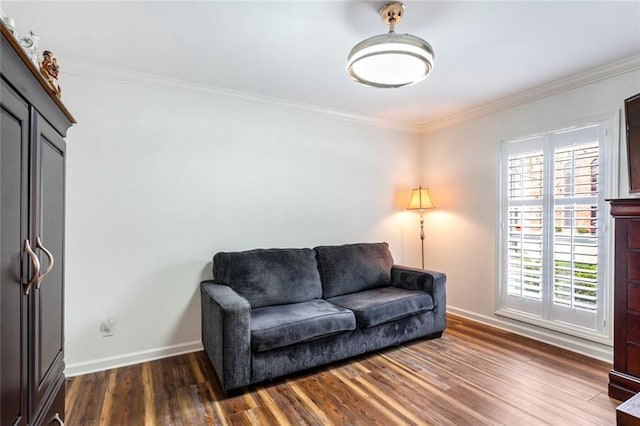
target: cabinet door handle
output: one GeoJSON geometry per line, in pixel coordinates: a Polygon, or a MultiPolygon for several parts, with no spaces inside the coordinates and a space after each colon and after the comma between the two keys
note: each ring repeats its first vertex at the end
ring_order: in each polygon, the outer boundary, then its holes
{"type": "Polygon", "coordinates": [[[56,413],[52,419],[51,422],[56,421],[60,426],[64,426],[64,421],[60,418],[59,413],[56,413]]]}
{"type": "Polygon", "coordinates": [[[37,256],[31,247],[28,239],[25,239],[24,244],[24,252],[30,256],[32,267],[32,277],[27,283],[23,284],[23,290],[25,295],[28,295],[32,286],[34,282],[37,282],[39,275],[40,268],[40,264],[37,256]]]}
{"type": "Polygon", "coordinates": [[[36,248],[40,249],[44,252],[48,259],[49,263],[45,271],[41,274],[39,276],[35,282],[36,289],[39,289],[42,281],[46,275],[50,273],[54,265],[54,258],[51,252],[47,249],[45,247],[42,243],[40,237],[37,237],[36,242],[36,248]]]}

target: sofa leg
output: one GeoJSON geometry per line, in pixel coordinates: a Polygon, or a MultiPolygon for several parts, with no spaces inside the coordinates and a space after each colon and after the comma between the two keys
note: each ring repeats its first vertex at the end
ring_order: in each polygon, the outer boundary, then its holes
{"type": "Polygon", "coordinates": [[[426,338],[428,339],[432,339],[439,338],[443,335],[443,331],[438,331],[440,332],[433,333],[427,336],[426,338]]]}

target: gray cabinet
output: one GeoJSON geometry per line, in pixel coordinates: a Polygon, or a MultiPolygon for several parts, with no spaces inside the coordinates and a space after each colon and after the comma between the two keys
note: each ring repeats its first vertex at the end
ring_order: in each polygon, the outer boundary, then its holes
{"type": "Polygon", "coordinates": [[[0,206],[0,425],[59,424],[64,418],[64,225],[65,133],[75,120],[52,92],[37,70],[4,27],[0,25],[2,32],[0,51],[0,206]]]}

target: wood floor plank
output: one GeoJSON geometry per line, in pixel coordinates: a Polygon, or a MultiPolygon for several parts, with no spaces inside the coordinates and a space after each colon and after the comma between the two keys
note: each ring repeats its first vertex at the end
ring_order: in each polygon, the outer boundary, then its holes
{"type": "Polygon", "coordinates": [[[379,399],[386,399],[395,409],[400,411],[406,416],[410,415],[414,418],[421,419],[428,424],[448,425],[451,424],[462,424],[465,418],[460,413],[452,412],[441,404],[434,404],[434,400],[431,395],[418,392],[408,385],[399,385],[398,378],[388,375],[384,375],[377,372],[374,372],[365,378],[357,378],[358,383],[364,386],[379,399]]]}
{"type": "MultiPolygon", "coordinates": [[[[116,394],[116,389],[115,391],[116,384],[117,370],[111,370],[108,376],[107,386],[105,390],[105,396],[101,411],[100,418],[100,423],[105,425],[108,424],[112,424],[111,419],[113,415],[117,414],[118,410],[113,407],[113,399],[116,394]]],[[[121,408],[126,409],[126,406],[121,408]]]]}
{"type": "Polygon", "coordinates": [[[386,363],[391,370],[398,374],[397,379],[401,382],[410,381],[412,385],[421,390],[420,394],[427,395],[431,398],[433,405],[444,411],[450,416],[454,415],[461,416],[476,424],[491,424],[490,419],[483,414],[468,407],[465,401],[451,397],[446,391],[442,391],[439,387],[433,385],[427,381],[422,380],[418,375],[414,375],[411,369],[395,360],[386,354],[381,357],[381,361],[386,363]]]}
{"type": "Polygon", "coordinates": [[[143,387],[144,409],[144,426],[154,426],[156,417],[155,406],[156,408],[154,392],[155,392],[150,365],[147,363],[142,364],[142,377],[143,387]]]}
{"type": "Polygon", "coordinates": [[[206,382],[194,384],[197,391],[199,401],[203,408],[205,421],[204,424],[211,425],[226,425],[226,419],[217,405],[217,398],[210,384],[206,382]]]}
{"type": "Polygon", "coordinates": [[[66,412],[78,412],[77,420],[77,424],[88,425],[99,424],[106,388],[107,372],[100,372],[89,375],[67,379],[66,412]]]}
{"type": "MultiPolygon", "coordinates": [[[[368,406],[377,410],[381,415],[378,419],[383,425],[419,425],[426,424],[425,420],[419,418],[411,413],[404,410],[400,410],[388,403],[384,397],[380,402],[370,393],[363,390],[363,387],[357,385],[353,379],[345,375],[341,371],[337,370],[332,373],[336,377],[354,393],[354,397],[367,402],[368,406]]],[[[356,377],[362,377],[359,375],[356,377]]]]}
{"type": "Polygon", "coordinates": [[[353,421],[349,424],[361,424],[387,426],[392,423],[392,419],[385,420],[385,413],[379,410],[375,404],[370,404],[368,400],[358,397],[349,387],[345,387],[342,381],[332,373],[334,371],[327,371],[316,375],[315,380],[319,388],[326,394],[331,395],[333,406],[341,412],[348,413],[347,416],[353,421]]]}
{"type": "Polygon", "coordinates": [[[455,373],[456,377],[463,377],[473,373],[480,379],[484,378],[489,379],[498,378],[507,383],[520,386],[527,389],[536,389],[540,388],[546,391],[561,391],[579,398],[588,399],[596,395],[598,391],[598,387],[583,387],[579,378],[568,382],[560,375],[548,374],[543,365],[536,369],[532,368],[533,361],[529,361],[526,365],[522,365],[517,368],[482,357],[474,357],[470,360],[470,354],[449,354],[446,358],[438,354],[429,354],[430,361],[425,359],[427,355],[423,353],[422,362],[434,362],[433,368],[442,368],[442,365],[448,365],[447,360],[451,364],[448,370],[444,370],[441,374],[455,373]],[[440,361],[435,364],[434,360],[440,361]]]}
{"type": "MultiPolygon", "coordinates": [[[[504,395],[503,399],[519,407],[525,412],[535,415],[542,412],[547,419],[569,421],[579,419],[588,424],[605,424],[610,415],[601,416],[602,410],[587,402],[593,395],[587,392],[582,398],[576,396],[572,385],[568,383],[567,387],[561,387],[548,377],[546,381],[533,374],[529,374],[527,368],[522,366],[520,371],[514,370],[512,366],[505,367],[499,362],[487,365],[483,363],[484,358],[471,358],[452,352],[445,356],[435,353],[429,353],[429,359],[422,357],[422,362],[434,364],[434,368],[442,368],[444,372],[459,377],[471,384],[480,383],[483,390],[498,395],[504,395]],[[564,395],[563,399],[566,404],[558,405],[555,396],[559,394],[564,395]],[[509,388],[516,392],[510,393],[509,388]]],[[[578,386],[579,378],[574,385],[578,386]]]]}
{"type": "Polygon", "coordinates": [[[317,417],[319,421],[319,424],[327,425],[329,426],[334,424],[334,422],[330,420],[326,413],[318,407],[312,399],[295,383],[291,383],[290,386],[291,390],[296,394],[299,399],[309,410],[309,412],[314,413],[317,417]]]}
{"type": "MultiPolygon", "coordinates": [[[[528,388],[541,387],[548,391],[557,390],[588,400],[602,390],[601,386],[599,381],[589,380],[580,373],[576,372],[572,375],[564,368],[560,367],[553,369],[549,367],[548,362],[543,362],[539,359],[535,358],[528,359],[526,363],[514,363],[504,359],[498,359],[492,355],[491,351],[487,351],[477,352],[473,350],[477,348],[473,342],[458,343],[459,350],[450,356],[462,363],[471,356],[475,357],[473,363],[477,368],[489,372],[491,376],[501,377],[508,381],[515,381],[528,388]],[[461,352],[464,347],[466,353],[461,352]]],[[[418,349],[416,352],[425,357],[434,357],[431,353],[418,349]]]]}
{"type": "MultiPolygon", "coordinates": [[[[396,391],[393,398],[388,397],[395,390],[384,381],[380,381],[376,373],[371,373],[370,375],[357,377],[355,381],[373,397],[384,404],[388,405],[393,411],[398,413],[400,417],[407,418],[416,424],[429,424],[430,417],[424,416],[420,411],[418,407],[426,401],[419,401],[416,406],[415,393],[411,393],[411,397],[406,396],[407,387],[396,391]]],[[[432,419],[438,417],[437,413],[433,413],[432,419]]],[[[446,417],[441,417],[439,420],[446,421],[446,417]]]]}
{"type": "Polygon", "coordinates": [[[447,316],[447,330],[441,339],[420,340],[253,386],[240,393],[225,396],[209,361],[203,351],[67,379],[67,424],[84,426],[131,425],[402,425],[610,425],[615,424],[615,408],[620,402],[607,397],[609,364],[455,316],[447,316]]]}
{"type": "Polygon", "coordinates": [[[291,425],[291,423],[283,411],[276,403],[264,386],[260,386],[256,388],[256,395],[260,402],[260,406],[271,412],[278,425],[285,426],[291,425]]]}
{"type": "Polygon", "coordinates": [[[469,384],[464,384],[451,388],[447,393],[452,397],[464,402],[471,409],[480,412],[486,417],[492,420],[493,424],[513,425],[518,424],[539,424],[544,422],[536,413],[527,412],[522,405],[513,404],[501,398],[496,398],[496,395],[485,390],[469,384]]]}

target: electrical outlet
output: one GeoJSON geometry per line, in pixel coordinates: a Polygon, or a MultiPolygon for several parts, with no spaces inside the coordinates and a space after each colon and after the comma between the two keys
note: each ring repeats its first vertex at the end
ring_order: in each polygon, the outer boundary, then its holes
{"type": "Polygon", "coordinates": [[[100,326],[100,332],[102,333],[103,337],[108,337],[113,336],[114,332],[114,321],[112,318],[108,318],[108,319],[103,321],[100,326]]]}

